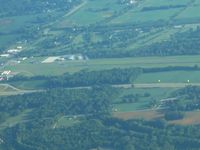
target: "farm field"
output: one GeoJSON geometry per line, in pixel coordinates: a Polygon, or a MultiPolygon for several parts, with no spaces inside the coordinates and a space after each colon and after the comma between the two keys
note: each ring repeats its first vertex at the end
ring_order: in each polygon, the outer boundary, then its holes
{"type": "Polygon", "coordinates": [[[159,82],[164,83],[187,83],[189,79],[190,84],[191,83],[200,83],[200,78],[199,80],[200,72],[200,71],[171,71],[167,72],[155,73],[150,73],[144,74],[140,76],[136,79],[135,83],[158,83],[158,81],[159,80],[160,80],[159,82]]]}
{"type": "Polygon", "coordinates": [[[143,111],[127,112],[118,112],[113,114],[114,117],[120,118],[125,120],[134,119],[143,119],[148,120],[157,119],[162,117],[164,116],[160,113],[154,110],[149,110],[145,111],[145,110],[143,111]]]}
{"type": "Polygon", "coordinates": [[[9,64],[3,67],[0,71],[7,70],[25,75],[31,76],[38,75],[44,75],[48,76],[59,75],[63,74],[67,72],[71,73],[78,72],[78,71],[86,69],[91,71],[92,70],[102,70],[116,68],[122,68],[139,67],[150,68],[157,67],[178,66],[192,66],[199,65],[200,67],[200,56],[196,55],[198,56],[183,56],[161,57],[146,57],[124,58],[97,59],[74,61],[70,61],[56,62],[47,64],[41,63],[42,61],[46,59],[47,58],[41,59],[43,58],[33,58],[20,63],[21,64],[9,65],[9,64]]]}
{"type": "MultiPolygon", "coordinates": [[[[118,118],[125,119],[123,120],[136,119],[143,119],[147,120],[162,119],[164,117],[163,114],[157,111],[153,110],[146,110],[142,111],[128,112],[116,112],[112,115],[118,118]]],[[[183,119],[172,121],[168,121],[169,124],[181,125],[185,126],[192,125],[196,125],[200,124],[200,116],[199,118],[200,112],[198,111],[192,111],[188,112],[185,112],[185,117],[183,119]]]]}
{"type": "Polygon", "coordinates": [[[172,16],[180,11],[182,9],[172,9],[171,11],[165,10],[158,10],[143,12],[134,11],[130,11],[123,15],[118,17],[118,18],[114,19],[109,23],[113,24],[117,24],[130,23],[142,23],[142,22],[144,23],[151,22],[159,20],[169,21],[172,16]]]}
{"type": "MultiPolygon", "coordinates": [[[[123,14],[117,17],[110,21],[111,24],[115,24],[134,23],[144,23],[162,20],[165,21],[169,21],[175,18],[175,19],[179,19],[181,18],[175,16],[179,15],[186,14],[192,14],[190,13],[185,12],[185,7],[187,10],[187,6],[189,10],[190,9],[189,6],[193,4],[193,1],[189,0],[177,1],[173,1],[155,0],[151,0],[153,1],[148,0],[144,0],[144,1],[139,2],[138,6],[134,9],[134,8],[123,14]],[[178,7],[178,6],[182,6],[183,7],[178,7]],[[151,8],[149,11],[148,8],[151,8]],[[165,9],[163,8],[166,7],[165,9]]],[[[193,18],[193,16],[191,15],[187,18],[193,18]]],[[[197,14],[197,18],[199,17],[197,14]]],[[[194,9],[193,12],[195,12],[194,9]]]]}
{"type": "Polygon", "coordinates": [[[177,120],[169,122],[172,124],[185,125],[185,126],[190,125],[196,125],[200,124],[200,112],[198,111],[189,111],[191,112],[186,112],[185,117],[181,120],[177,120]]]}
{"type": "Polygon", "coordinates": [[[198,3],[197,5],[193,5],[187,8],[179,14],[176,18],[177,19],[200,19],[200,16],[199,11],[200,7],[198,3]]]}
{"type": "Polygon", "coordinates": [[[57,27],[66,27],[74,25],[83,26],[91,24],[94,24],[105,20],[110,17],[111,17],[118,11],[122,10],[125,7],[117,2],[117,0],[112,0],[108,1],[104,0],[99,1],[95,0],[94,1],[90,0],[84,0],[78,7],[74,9],[69,13],[64,16],[60,22],[55,25],[57,27]]]}

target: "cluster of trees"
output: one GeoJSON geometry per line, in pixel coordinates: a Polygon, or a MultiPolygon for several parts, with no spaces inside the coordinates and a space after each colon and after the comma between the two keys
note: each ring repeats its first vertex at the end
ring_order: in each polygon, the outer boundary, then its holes
{"type": "Polygon", "coordinates": [[[50,88],[59,87],[69,87],[86,86],[101,85],[106,84],[110,85],[111,84],[121,84],[130,83],[130,82],[135,80],[142,72],[142,70],[138,68],[132,68],[128,69],[115,69],[99,71],[90,71],[92,72],[83,71],[76,73],[72,74],[74,75],[68,74],[66,74],[61,77],[59,77],[49,78],[49,79],[46,83],[46,87],[50,88]]]}
{"type": "Polygon", "coordinates": [[[143,93],[145,94],[137,94],[139,93],[135,94],[130,94],[122,96],[121,99],[120,103],[134,103],[139,101],[141,97],[142,98],[146,98],[151,96],[151,94],[147,92],[143,93]]]}
{"type": "Polygon", "coordinates": [[[178,100],[170,101],[165,102],[165,104],[170,110],[175,111],[189,111],[196,110],[200,109],[200,87],[194,86],[186,86],[188,87],[178,90],[171,95],[178,98],[176,99],[178,100]]]}
{"type": "Polygon", "coordinates": [[[61,76],[37,76],[33,77],[17,76],[14,77],[9,80],[10,83],[17,81],[31,81],[40,80],[44,81],[43,88],[47,88],[66,87],[77,87],[86,86],[105,85],[120,84],[124,84],[131,83],[142,73],[142,69],[140,68],[125,68],[127,69],[113,68],[115,69],[96,71],[87,71],[85,70],[72,74],[67,73],[61,76]]]}
{"type": "Polygon", "coordinates": [[[126,95],[121,98],[123,103],[131,103],[138,102],[140,97],[138,94],[133,95],[135,94],[128,94],[130,95],[126,95]]]}

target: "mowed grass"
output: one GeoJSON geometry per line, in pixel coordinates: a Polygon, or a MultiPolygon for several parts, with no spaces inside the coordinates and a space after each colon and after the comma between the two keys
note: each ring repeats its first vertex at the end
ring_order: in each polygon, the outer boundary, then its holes
{"type": "Polygon", "coordinates": [[[159,79],[161,83],[184,83],[188,82],[188,80],[192,83],[200,83],[200,71],[170,71],[168,72],[163,72],[153,73],[149,73],[143,74],[136,79],[135,83],[158,83],[158,81],[159,79]]]}
{"type": "Polygon", "coordinates": [[[125,58],[114,58],[100,59],[96,59],[77,61],[71,61],[57,62],[46,64],[40,62],[47,58],[42,59],[42,58],[38,59],[38,58],[29,59],[19,64],[11,65],[11,64],[6,66],[2,69],[0,69],[0,71],[6,70],[10,70],[17,73],[21,73],[21,74],[30,76],[39,75],[44,75],[48,76],[61,75],[68,72],[68,73],[72,73],[77,72],[81,70],[86,69],[89,71],[98,70],[102,70],[116,68],[122,68],[139,67],[152,68],[157,67],[178,66],[190,66],[199,65],[200,67],[200,56],[196,55],[198,56],[184,56],[162,57],[147,57],[125,58]]]}

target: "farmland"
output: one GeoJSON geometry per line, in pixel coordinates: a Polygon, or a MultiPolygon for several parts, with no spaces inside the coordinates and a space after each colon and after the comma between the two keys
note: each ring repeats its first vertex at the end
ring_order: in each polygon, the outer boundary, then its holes
{"type": "Polygon", "coordinates": [[[195,83],[200,82],[199,78],[200,72],[198,71],[173,71],[171,72],[154,73],[152,73],[146,74],[139,77],[136,81],[136,83],[153,83],[157,82],[157,84],[159,79],[161,81],[159,82],[166,83],[187,83],[188,81],[192,83],[192,82],[195,83]]]}
{"type": "Polygon", "coordinates": [[[40,150],[61,150],[145,150],[198,150],[200,146],[200,116],[200,12],[200,0],[50,0],[42,1],[28,0],[10,1],[2,0],[0,10],[0,150],[40,150]]]}
{"type": "Polygon", "coordinates": [[[169,40],[171,36],[179,32],[187,31],[192,28],[194,29],[199,26],[198,20],[199,16],[194,10],[198,10],[197,1],[185,0],[180,2],[174,1],[166,2],[162,0],[154,0],[150,1],[148,0],[136,1],[136,3],[132,4],[128,1],[111,0],[110,1],[85,0],[79,3],[78,3],[66,12],[62,10],[51,13],[56,10],[51,10],[48,14],[44,13],[38,17],[38,14],[32,15],[22,15],[15,17],[6,17],[1,19],[0,31],[3,33],[9,30],[9,34],[4,35],[1,41],[2,50],[5,50],[15,45],[20,45],[16,43],[21,41],[25,48],[21,55],[35,56],[73,54],[80,53],[90,55],[93,57],[126,57],[131,56],[139,49],[152,44],[169,40]],[[49,19],[41,23],[39,22],[49,14],[49,19]],[[163,25],[161,20],[163,20],[167,25],[163,25]],[[154,8],[151,10],[145,11],[145,9],[154,8]],[[112,32],[107,32],[106,30],[110,30],[112,32]],[[187,14],[194,14],[197,16],[191,15],[187,14]],[[6,22],[7,26],[3,26],[6,22]],[[128,31],[130,35],[126,34],[128,31]],[[107,28],[101,28],[105,26],[107,28]]]}

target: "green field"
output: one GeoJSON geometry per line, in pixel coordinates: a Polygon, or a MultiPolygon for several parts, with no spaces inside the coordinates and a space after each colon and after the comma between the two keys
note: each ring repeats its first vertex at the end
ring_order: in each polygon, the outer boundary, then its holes
{"type": "Polygon", "coordinates": [[[153,11],[141,12],[130,11],[123,15],[111,21],[112,24],[116,24],[133,23],[143,22],[144,23],[161,20],[169,21],[170,18],[175,14],[181,10],[182,9],[171,9],[173,10],[168,11],[170,10],[157,10],[153,11]]]}
{"type": "Polygon", "coordinates": [[[128,12],[121,15],[110,21],[111,24],[115,24],[134,23],[144,23],[162,20],[167,21],[169,21],[175,17],[177,18],[175,19],[181,19],[178,17],[176,17],[177,15],[188,14],[188,18],[193,18],[194,16],[190,14],[196,13],[196,17],[199,17],[198,12],[197,14],[195,10],[189,11],[191,10],[186,11],[184,7],[180,8],[174,8],[162,9],[147,11],[141,11],[145,8],[149,8],[152,7],[157,8],[166,6],[178,6],[182,5],[182,6],[186,5],[189,7],[186,9],[190,9],[189,4],[193,2],[191,0],[175,1],[169,0],[171,1],[159,0],[143,0],[145,1],[140,1],[138,5],[132,9],[128,11],[128,12]]]}
{"type": "Polygon", "coordinates": [[[124,58],[119,58],[95,59],[80,61],[72,61],[56,62],[47,64],[41,63],[47,57],[43,58],[31,58],[23,62],[23,61],[19,64],[12,65],[10,64],[6,65],[3,69],[2,67],[0,71],[6,70],[10,70],[14,72],[19,73],[23,75],[33,76],[36,75],[47,75],[49,76],[60,75],[67,72],[71,73],[79,71],[85,69],[92,71],[90,70],[102,70],[116,68],[120,68],[141,67],[150,68],[157,67],[178,66],[190,66],[199,65],[200,67],[200,56],[173,56],[171,57],[146,57],[124,58]]]}
{"type": "Polygon", "coordinates": [[[200,7],[199,4],[196,6],[192,6],[187,8],[181,13],[175,18],[177,19],[200,19],[200,15],[199,11],[200,7]]]}
{"type": "Polygon", "coordinates": [[[159,80],[163,83],[187,83],[188,81],[188,80],[192,83],[199,83],[200,81],[200,77],[199,79],[200,73],[200,71],[171,71],[169,72],[152,73],[150,73],[144,74],[140,76],[139,76],[135,82],[138,83],[158,83],[158,79],[159,80]]]}
{"type": "Polygon", "coordinates": [[[152,6],[156,7],[161,6],[176,5],[180,4],[184,5],[188,4],[191,0],[183,0],[179,1],[175,0],[167,0],[169,1],[163,0],[145,0],[143,4],[143,7],[148,7],[152,6]]]}
{"type": "MultiPolygon", "coordinates": [[[[148,109],[152,109],[150,108],[154,107],[150,105],[152,101],[157,101],[158,103],[161,99],[169,97],[172,92],[176,90],[176,87],[175,89],[167,88],[158,88],[140,89],[136,89],[133,88],[129,89],[120,89],[122,90],[121,93],[119,97],[120,97],[131,94],[135,94],[139,95],[139,99],[138,102],[130,103],[126,103],[114,104],[113,107],[113,111],[122,112],[132,112],[140,110],[148,109]],[[145,97],[142,96],[146,93],[147,93],[151,96],[145,97]]],[[[119,101],[119,100],[120,99],[116,100],[119,101]]]]}

